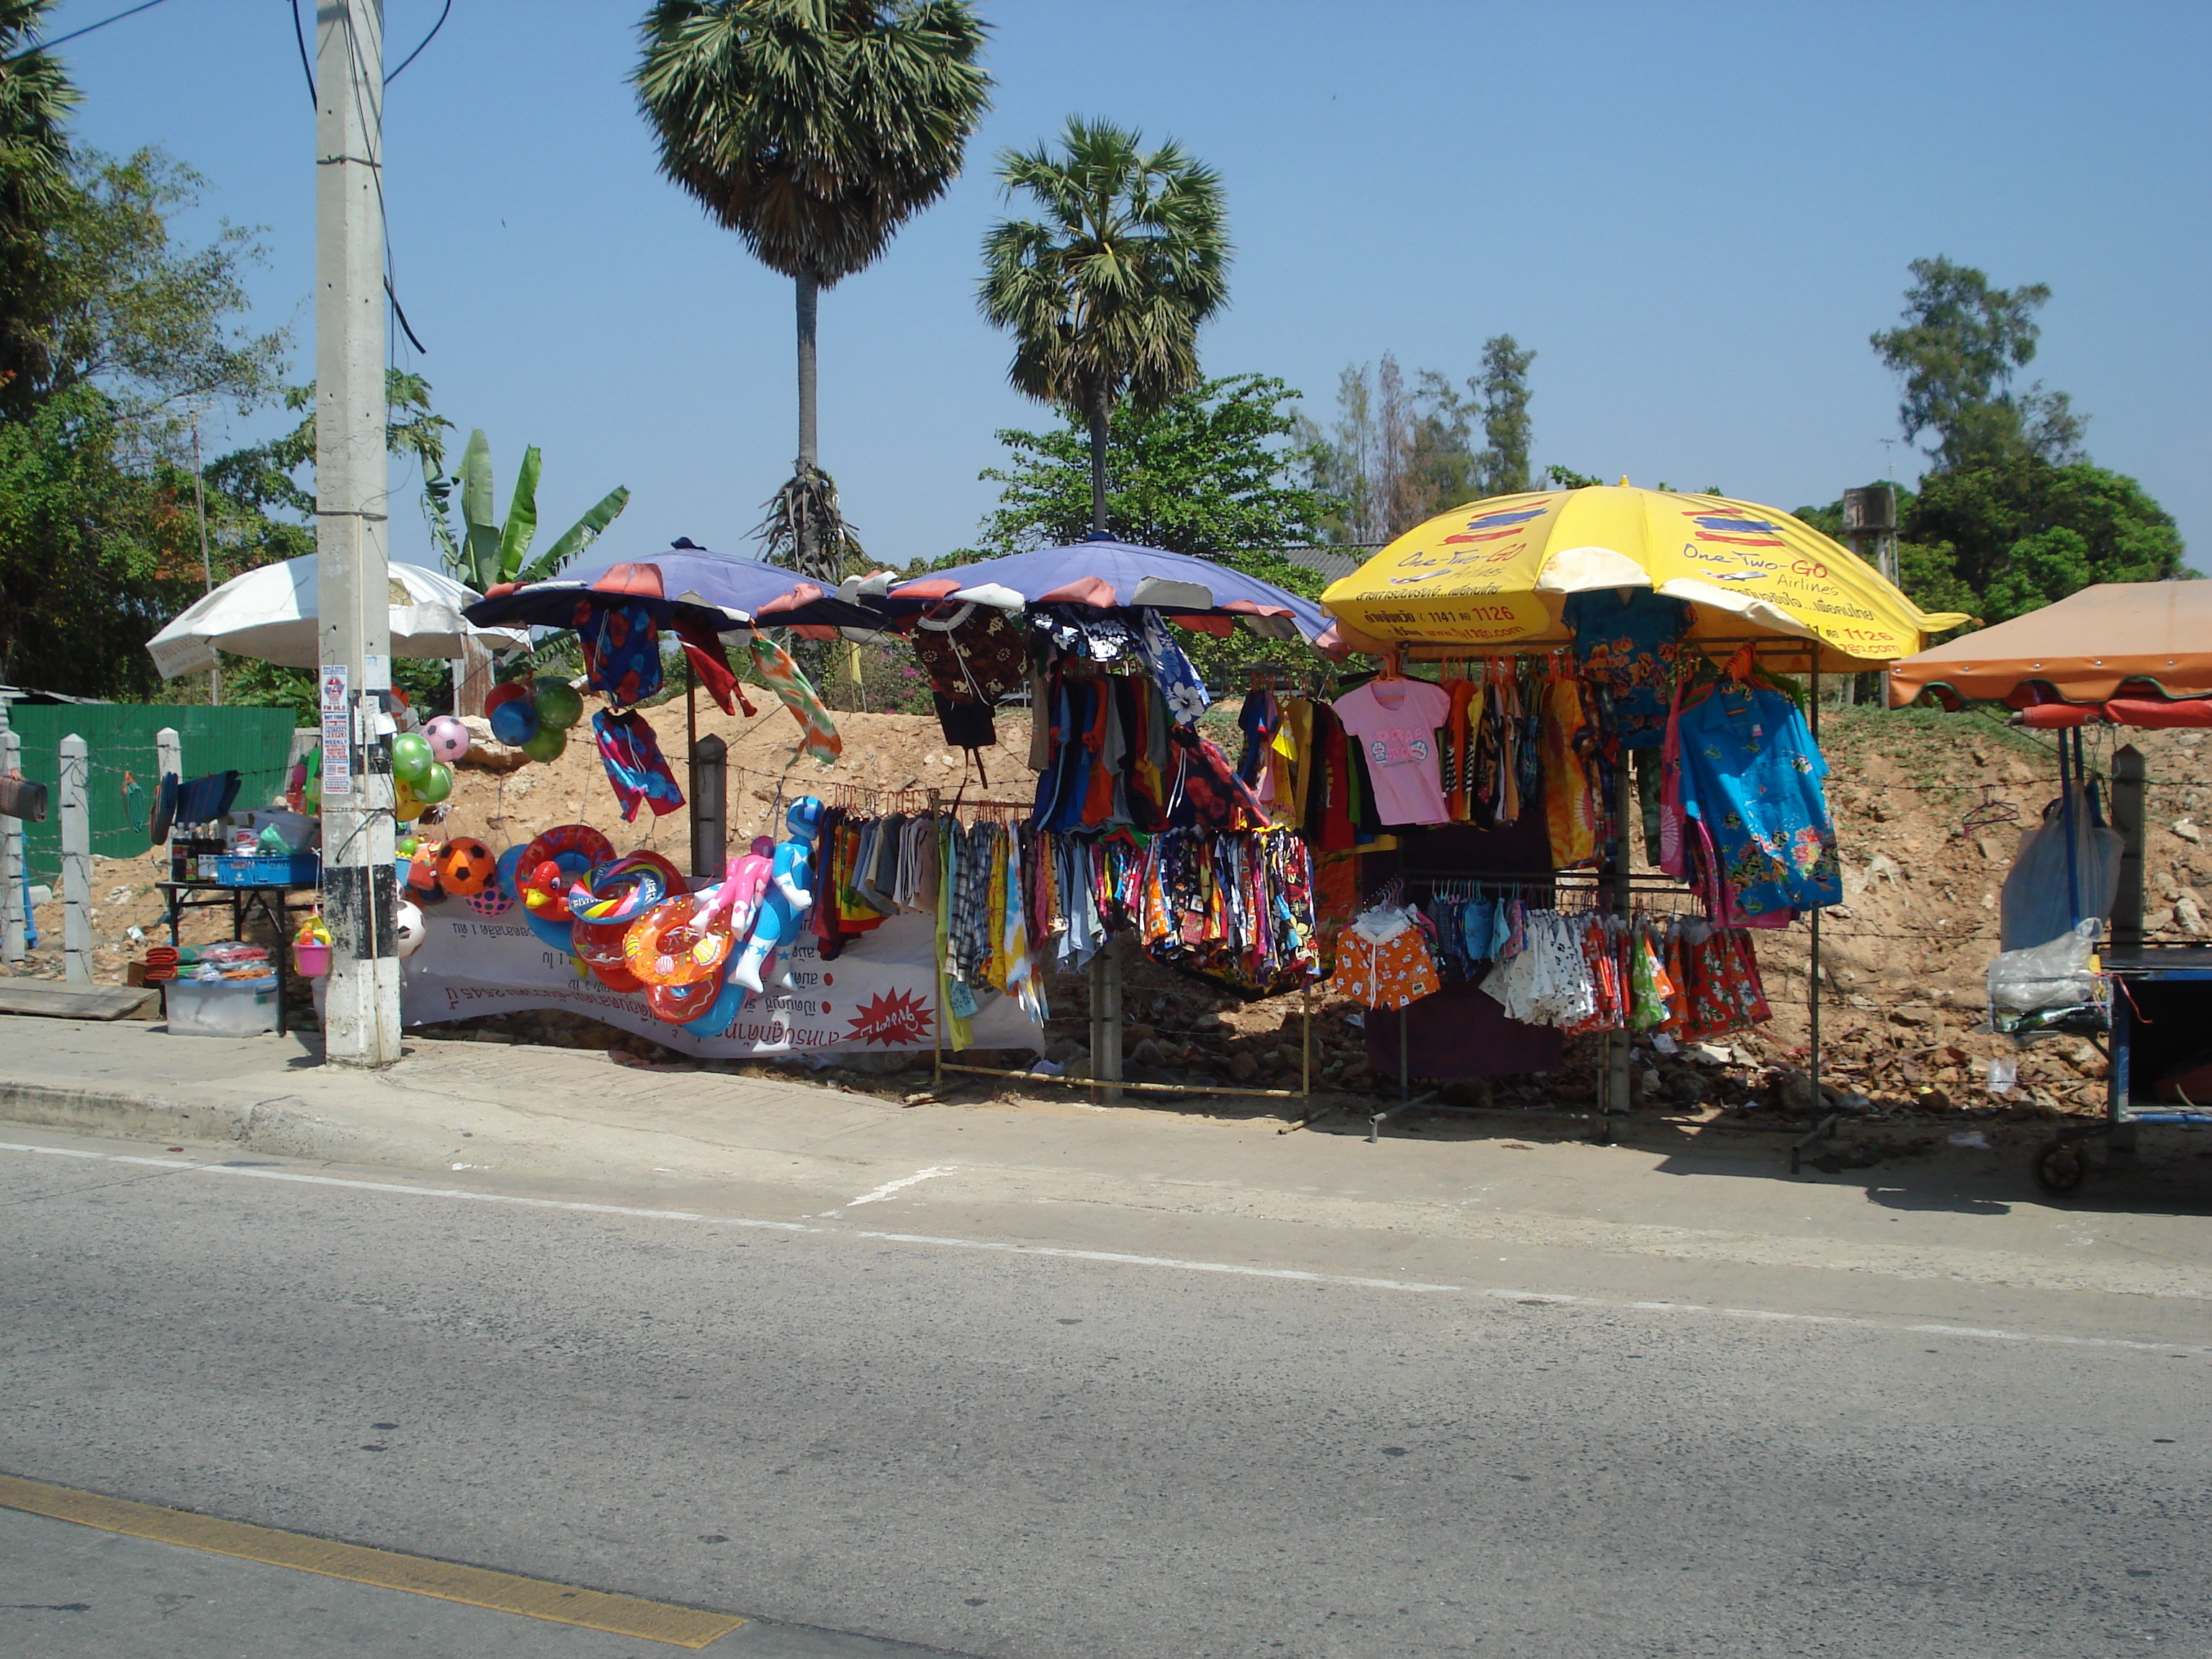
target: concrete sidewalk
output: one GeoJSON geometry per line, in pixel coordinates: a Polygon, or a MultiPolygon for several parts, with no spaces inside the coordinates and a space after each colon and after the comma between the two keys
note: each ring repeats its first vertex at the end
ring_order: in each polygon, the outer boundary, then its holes
{"type": "Polygon", "coordinates": [[[1364,1119],[1286,1135],[1279,1118],[1222,1119],[1066,1099],[913,1106],[809,1083],[622,1066],[600,1052],[410,1038],[402,1063],[374,1074],[318,1065],[312,1037],[173,1038],[158,1026],[0,1018],[0,1119],[50,1129],[327,1164],[441,1172],[442,1180],[784,1218],[863,1215],[998,1237],[1414,1274],[1521,1267],[1565,1288],[1738,1299],[1844,1311],[1913,1310],[2002,1319],[2023,1289],[2070,1297],[2212,1297],[2212,1165],[2178,1142],[2144,1175],[2093,1182],[2082,1202],[2063,1210],[2035,1200],[2019,1145],[1834,1176],[1787,1178],[1784,1137],[1644,1125],[1635,1144],[1600,1148],[1540,1120],[1365,1140],[1364,1119]]]}

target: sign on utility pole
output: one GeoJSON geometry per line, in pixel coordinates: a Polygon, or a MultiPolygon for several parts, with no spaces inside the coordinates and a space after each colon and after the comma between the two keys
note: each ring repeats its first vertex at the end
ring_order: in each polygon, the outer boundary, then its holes
{"type": "Polygon", "coordinates": [[[390,751],[386,459],[385,237],[381,179],[382,0],[319,0],[317,8],[316,246],[317,529],[325,916],[334,940],[323,1024],[326,1060],[374,1067],[401,1058],[390,751]]]}

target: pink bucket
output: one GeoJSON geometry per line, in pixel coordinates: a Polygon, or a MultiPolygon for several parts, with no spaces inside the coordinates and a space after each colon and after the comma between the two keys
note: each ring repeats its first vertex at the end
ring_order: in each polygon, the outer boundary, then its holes
{"type": "Polygon", "coordinates": [[[330,945],[318,942],[300,941],[294,945],[295,963],[298,972],[305,977],[316,978],[326,975],[329,970],[330,945]]]}

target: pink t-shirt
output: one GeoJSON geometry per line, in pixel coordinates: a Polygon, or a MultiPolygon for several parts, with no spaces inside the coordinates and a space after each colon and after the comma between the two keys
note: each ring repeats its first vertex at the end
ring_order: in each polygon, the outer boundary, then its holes
{"type": "Polygon", "coordinates": [[[1437,823],[1449,821],[1442,788],[1434,732],[1447,722],[1451,696],[1431,682],[1407,678],[1371,681],[1336,700],[1333,709],[1347,731],[1363,744],[1380,817],[1386,824],[1437,823]]]}

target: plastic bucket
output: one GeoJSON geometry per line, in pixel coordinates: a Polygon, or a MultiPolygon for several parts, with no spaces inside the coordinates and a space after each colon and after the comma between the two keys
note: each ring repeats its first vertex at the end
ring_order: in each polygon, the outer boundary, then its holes
{"type": "Polygon", "coordinates": [[[304,976],[313,978],[321,977],[328,973],[331,946],[319,942],[299,941],[294,944],[295,963],[298,972],[304,976]]]}

